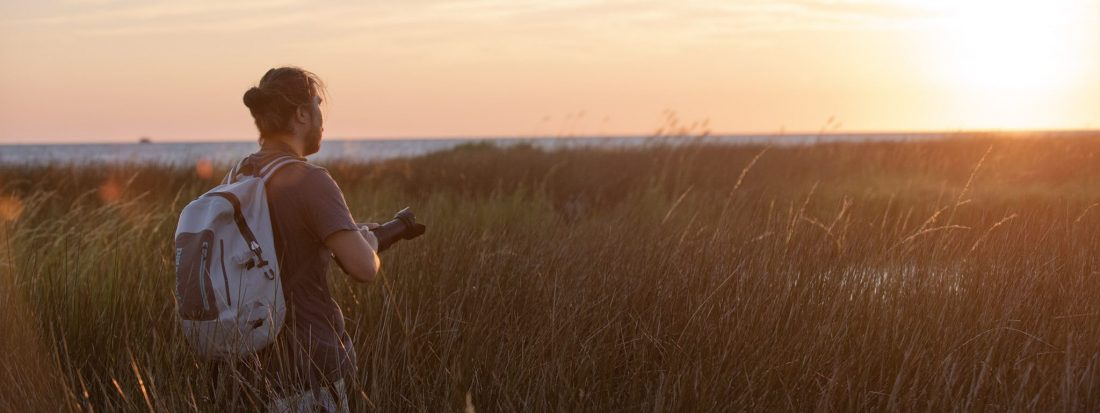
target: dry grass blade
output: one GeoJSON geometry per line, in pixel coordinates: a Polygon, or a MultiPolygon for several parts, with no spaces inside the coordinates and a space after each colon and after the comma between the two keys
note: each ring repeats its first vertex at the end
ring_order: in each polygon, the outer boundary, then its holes
{"type": "Polygon", "coordinates": [[[965,226],[959,225],[945,225],[943,226],[925,229],[915,233],[900,241],[897,245],[900,245],[908,243],[922,236],[940,231],[948,230],[961,229],[968,230],[973,228],[965,226]]]}
{"type": "Polygon", "coordinates": [[[668,209],[661,222],[662,225],[666,223],[672,215],[675,210],[683,201],[691,191],[693,187],[689,187],[688,189],[684,191],[668,209]]]}
{"type": "Polygon", "coordinates": [[[1080,223],[1081,220],[1085,217],[1087,213],[1095,207],[1099,205],[1100,205],[1100,203],[1093,203],[1084,209],[1077,217],[1073,222],[1075,224],[1080,223]]]}
{"type": "Polygon", "coordinates": [[[1016,218],[1018,214],[1012,214],[1005,217],[993,225],[974,242],[968,253],[973,253],[977,248],[996,228],[1009,221],[1016,218]]]}
{"type": "Polygon", "coordinates": [[[767,146],[760,150],[749,162],[741,171],[735,184],[731,192],[737,191],[742,185],[743,181],[747,174],[753,167],[757,162],[771,147],[767,146]]]}
{"type": "Polygon", "coordinates": [[[139,390],[141,391],[144,401],[149,412],[151,413],[155,412],[149,394],[137,363],[132,354],[130,354],[130,366],[137,381],[139,390]]]}

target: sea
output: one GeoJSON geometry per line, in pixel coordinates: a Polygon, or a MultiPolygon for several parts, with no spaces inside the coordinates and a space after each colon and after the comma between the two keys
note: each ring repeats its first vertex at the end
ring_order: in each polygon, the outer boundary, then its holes
{"type": "MultiPolygon", "coordinates": [[[[838,142],[921,141],[959,138],[973,134],[939,133],[885,133],[782,135],[731,135],[696,137],[653,137],[631,136],[599,137],[480,138],[432,139],[336,139],[323,141],[319,152],[308,157],[310,161],[322,163],[341,160],[366,162],[405,157],[413,157],[454,148],[460,145],[475,143],[484,143],[507,147],[513,145],[530,145],[548,151],[590,147],[603,148],[630,148],[651,145],[680,145],[699,142],[724,145],[772,145],[776,146],[807,145],[838,142]]],[[[229,163],[257,150],[257,141],[239,141],[235,142],[172,142],[57,144],[28,144],[0,145],[0,165],[85,164],[151,164],[186,165],[201,161],[217,163],[229,163]]],[[[1043,136],[1076,136],[1097,133],[1081,131],[1043,132],[1043,136]]]]}

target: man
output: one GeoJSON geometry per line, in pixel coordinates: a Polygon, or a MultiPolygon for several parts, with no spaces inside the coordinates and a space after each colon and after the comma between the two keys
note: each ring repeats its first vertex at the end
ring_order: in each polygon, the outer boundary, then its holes
{"type": "MultiPolygon", "coordinates": [[[[347,382],[353,380],[356,370],[356,356],[340,309],[332,297],[326,277],[332,256],[352,279],[362,282],[370,281],[378,273],[377,239],[368,231],[361,232],[351,216],[340,189],[325,169],[301,161],[283,166],[268,182],[267,194],[287,311],[286,323],[275,343],[258,357],[275,395],[267,410],[283,412],[314,411],[348,411],[347,382]]],[[[261,149],[243,160],[241,172],[258,171],[274,159],[289,156],[305,161],[304,157],[319,151],[324,123],[320,109],[324,87],[316,74],[294,67],[282,67],[269,70],[256,86],[247,91],[243,98],[259,130],[261,149]]]]}

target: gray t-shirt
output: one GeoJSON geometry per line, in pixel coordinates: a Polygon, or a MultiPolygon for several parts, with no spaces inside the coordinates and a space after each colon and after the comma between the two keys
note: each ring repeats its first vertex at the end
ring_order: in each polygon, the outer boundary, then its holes
{"type": "MultiPolygon", "coordinates": [[[[343,230],[358,230],[339,187],[324,168],[306,163],[292,163],[283,166],[267,183],[267,193],[287,310],[286,322],[275,344],[261,353],[260,359],[268,376],[278,386],[290,391],[306,386],[312,387],[323,386],[355,373],[356,356],[350,337],[346,331],[343,314],[332,296],[326,276],[332,259],[331,253],[323,243],[328,236],[343,230]]],[[[248,173],[279,157],[290,155],[298,159],[286,144],[276,141],[266,141],[260,151],[247,157],[240,170],[248,173]]]]}

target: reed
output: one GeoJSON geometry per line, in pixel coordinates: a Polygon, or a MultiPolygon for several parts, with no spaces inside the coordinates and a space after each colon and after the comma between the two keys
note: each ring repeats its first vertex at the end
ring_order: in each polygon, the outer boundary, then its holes
{"type": "MultiPolygon", "coordinates": [[[[1001,411],[1098,410],[1100,404],[1100,217],[1097,213],[1100,139],[983,136],[917,143],[843,143],[796,147],[716,146],[701,139],[685,145],[656,145],[632,149],[576,149],[548,152],[525,146],[468,145],[426,156],[373,163],[340,162],[326,165],[343,189],[357,221],[383,221],[400,207],[411,206],[429,227],[427,235],[383,254],[383,273],[392,286],[353,284],[335,270],[331,277],[357,346],[360,372],[353,407],[384,411],[743,411],[1001,411]]],[[[194,358],[180,338],[173,305],[172,237],[180,208],[214,184],[192,168],[143,165],[43,165],[0,168],[0,324],[5,360],[0,375],[0,404],[21,410],[128,411],[208,411],[227,407],[223,396],[208,397],[204,363],[194,358]]]]}

